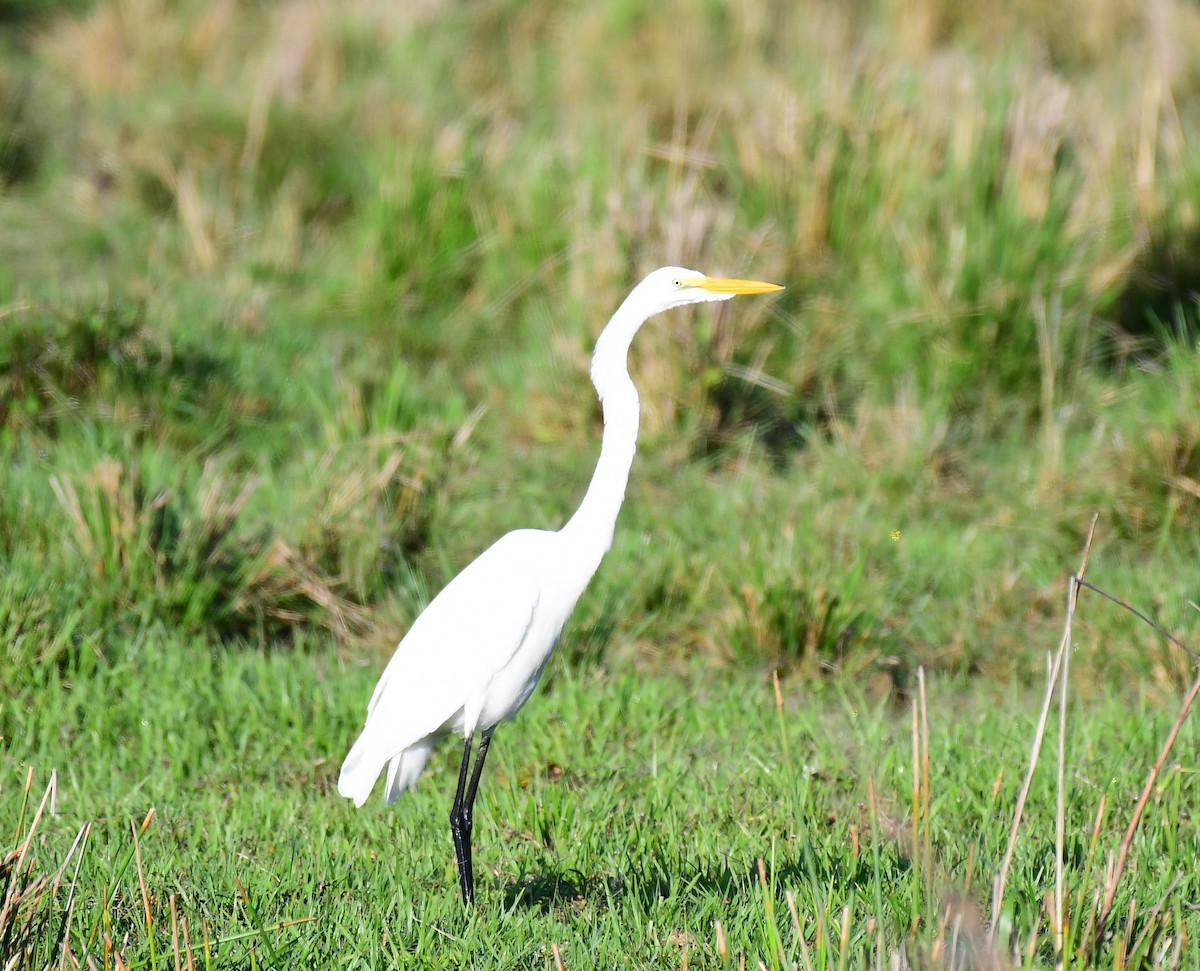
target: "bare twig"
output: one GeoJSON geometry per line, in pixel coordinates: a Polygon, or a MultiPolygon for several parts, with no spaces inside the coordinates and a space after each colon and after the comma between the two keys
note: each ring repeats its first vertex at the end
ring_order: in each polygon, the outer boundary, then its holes
{"type": "MultiPolygon", "coordinates": [[[[1151,793],[1176,741],[1178,734],[1200,691],[1200,674],[1198,674],[1183,700],[1178,714],[1148,775],[1121,843],[1115,863],[1109,868],[1103,901],[1090,937],[1093,950],[1102,941],[1124,870],[1130,848],[1151,793]]],[[[1170,643],[1189,654],[1194,659],[1200,660],[1200,655],[1178,640],[1160,625],[1127,602],[1083,579],[1082,570],[1073,578],[1072,589],[1076,591],[1082,587],[1086,587],[1121,607],[1148,625],[1170,643]]]]}
{"type": "Polygon", "coordinates": [[[1063,636],[1049,671],[1047,687],[1031,748],[1029,764],[1023,783],[1018,795],[1005,853],[998,873],[995,880],[991,924],[988,931],[988,943],[993,944],[1002,906],[1004,889],[1008,871],[1010,867],[1022,816],[1043,740],[1054,690],[1069,642],[1072,622],[1077,600],[1079,582],[1086,571],[1097,520],[1094,514],[1090,525],[1081,560],[1080,568],[1069,582],[1067,612],[1063,636]]]}
{"type": "MultiPolygon", "coordinates": [[[[1065,799],[1065,760],[1067,725],[1066,718],[1068,695],[1070,649],[1062,653],[1062,668],[1059,683],[1060,688],[1059,707],[1059,727],[1057,752],[1055,847],[1054,924],[1055,945],[1058,967],[1063,967],[1065,962],[1064,945],[1066,939],[1064,887],[1065,799]]],[[[1064,642],[1069,645],[1075,604],[1079,588],[1077,582],[1071,582],[1068,607],[1064,630],[1064,642]]]]}
{"type": "Polygon", "coordinates": [[[919,699],[914,697],[912,703],[912,725],[911,729],[912,743],[912,852],[913,861],[918,860],[921,807],[921,794],[919,712],[919,699]]]}
{"type": "Polygon", "coordinates": [[[1108,919],[1123,872],[1130,847],[1146,805],[1159,775],[1170,753],[1179,732],[1193,704],[1200,692],[1200,675],[1198,675],[1184,699],[1177,717],[1148,776],[1120,846],[1115,865],[1107,882],[1104,899],[1096,925],[1093,947],[1097,945],[1103,937],[1108,919]]]}
{"type": "Polygon", "coordinates": [[[776,708],[779,726],[782,753],[785,765],[791,769],[791,760],[788,745],[783,700],[778,670],[773,670],[772,675],[776,708]]]}
{"type": "MultiPolygon", "coordinates": [[[[153,917],[150,897],[146,883],[140,850],[139,829],[131,819],[131,829],[133,836],[137,874],[143,902],[151,961],[151,967],[157,967],[157,957],[153,917]]],[[[142,832],[146,831],[143,823],[142,832]]]]}
{"type": "Polygon", "coordinates": [[[922,816],[924,828],[923,858],[922,863],[927,877],[932,879],[933,867],[931,840],[930,799],[929,721],[924,666],[918,666],[918,697],[920,709],[920,720],[922,756],[921,760],[922,816]]]}
{"type": "Polygon", "coordinates": [[[1121,607],[1135,616],[1149,626],[1172,644],[1191,656],[1195,660],[1200,661],[1200,654],[1178,640],[1164,628],[1128,603],[1103,589],[1077,576],[1075,580],[1076,584],[1091,590],[1121,607]]]}
{"type": "MultiPolygon", "coordinates": [[[[1090,872],[1099,840],[1104,820],[1107,803],[1107,793],[1102,792],[1100,798],[1083,867],[1084,872],[1090,872]]],[[[1098,901],[1093,901],[1088,908],[1088,923],[1080,937],[1081,942],[1091,939],[1096,917],[1098,912],[1098,901]]],[[[1076,895],[1075,912],[1081,916],[1084,912],[1085,885],[1081,885],[1076,895]]],[[[1109,862],[1111,865],[1111,853],[1109,862]]]]}
{"type": "Polygon", "coordinates": [[[786,891],[785,896],[788,908],[801,950],[801,955],[805,971],[814,971],[806,940],[799,918],[794,895],[791,891],[786,891]]]}
{"type": "Polygon", "coordinates": [[[175,894],[171,894],[169,900],[171,915],[172,943],[172,949],[174,957],[175,971],[182,971],[181,960],[181,953],[179,943],[180,939],[179,934],[179,923],[177,911],[175,894]]]}

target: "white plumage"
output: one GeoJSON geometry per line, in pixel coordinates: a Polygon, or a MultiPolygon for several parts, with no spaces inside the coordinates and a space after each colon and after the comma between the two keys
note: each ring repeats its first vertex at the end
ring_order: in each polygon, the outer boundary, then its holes
{"type": "Polygon", "coordinates": [[[463,895],[468,904],[473,898],[470,839],[472,806],[483,762],[494,726],[514,715],[530,697],[567,619],[610,545],[636,447],[639,415],[638,396],[627,371],[627,353],[634,335],[648,317],[676,306],[782,289],[775,284],[707,277],[693,270],[667,266],[648,275],[627,297],[599,337],[592,361],[592,379],[603,406],[605,425],[599,461],[585,497],[575,515],[558,531],[523,529],[506,534],[471,563],[441,591],[415,621],[385,669],[369,703],[365,727],[342,764],[338,792],[362,807],[386,765],[385,801],[391,803],[416,782],[434,746],[449,733],[461,733],[467,738],[451,821],[463,895]],[[471,739],[480,732],[483,738],[469,787],[467,781],[471,739]]]}
{"type": "Polygon", "coordinates": [[[343,763],[338,785],[340,794],[363,806],[384,766],[388,764],[387,803],[391,803],[416,780],[434,745],[449,732],[470,735],[512,716],[528,699],[570,610],[538,610],[543,590],[554,585],[554,576],[544,576],[559,533],[527,529],[507,533],[454,578],[417,618],[385,669],[369,703],[365,728],[343,763]]]}

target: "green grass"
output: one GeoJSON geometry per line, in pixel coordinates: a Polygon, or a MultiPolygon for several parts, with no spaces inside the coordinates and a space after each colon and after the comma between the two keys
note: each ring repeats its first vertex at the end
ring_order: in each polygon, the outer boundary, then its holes
{"type": "MultiPolygon", "coordinates": [[[[784,896],[791,892],[815,967],[873,967],[877,947],[941,966],[959,920],[959,953],[984,947],[981,935],[1036,712],[1028,694],[937,681],[930,687],[928,809],[919,812],[919,846],[929,839],[928,865],[912,844],[912,741],[906,702],[870,699],[857,690],[785,684],[781,719],[769,680],[696,671],[673,677],[571,671],[561,666],[516,723],[498,732],[477,815],[478,911],[467,915],[459,900],[446,818],[460,751],[452,742],[438,751],[421,785],[390,810],[377,798],[359,812],[335,795],[336,768],[375,676],[374,667],[335,661],[325,652],[213,651],[161,631],[130,647],[126,658],[67,672],[6,702],[0,720],[11,762],[0,801],[0,832],[14,833],[25,769],[32,765],[36,789],[58,771],[57,815],[42,822],[36,852],[42,867],[55,865],[83,821],[94,822],[79,875],[72,948],[81,960],[90,924],[100,921],[133,967],[171,967],[171,906],[186,923],[198,967],[204,939],[248,937],[212,945],[213,967],[288,967],[549,967],[550,944],[557,943],[568,967],[665,966],[715,967],[803,962],[784,896]],[[151,806],[155,815],[140,840],[142,878],[149,889],[153,935],[147,932],[136,862],[118,874],[132,832],[151,806]],[[728,953],[718,951],[717,921],[728,953]]],[[[1070,718],[1066,859],[1073,922],[1084,922],[1139,787],[1173,713],[1158,695],[1127,696],[1096,703],[1070,718]],[[1108,804],[1094,849],[1088,843],[1102,797],[1108,804]]],[[[1189,808],[1197,797],[1196,776],[1184,760],[1162,776],[1118,899],[1114,935],[1161,956],[1196,935],[1194,859],[1200,842],[1189,808]]],[[[1003,927],[1014,948],[1034,947],[1021,966],[1048,966],[1053,956],[1043,897],[1053,885],[1053,774],[1047,762],[1036,777],[1005,898],[1003,927]]],[[[1197,742],[1195,727],[1186,728],[1176,751],[1191,752],[1197,742]]],[[[1101,949],[1102,966],[1116,966],[1115,944],[1101,949]]]]}
{"type": "MultiPolygon", "coordinates": [[[[21,163],[5,184],[0,262],[0,439],[6,454],[4,548],[48,570],[56,589],[87,591],[69,610],[102,642],[130,611],[111,608],[114,581],[141,620],[210,615],[215,640],[257,629],[286,641],[296,625],[394,640],[420,601],[506,528],[561,524],[581,493],[595,455],[598,411],[586,382],[587,354],[602,322],[640,271],[670,260],[786,281],[781,297],[657,319],[640,337],[632,361],[644,401],[643,443],[618,546],[580,614],[613,644],[813,668],[806,645],[952,670],[1027,679],[1037,674],[1041,613],[1093,512],[1101,513],[1096,579],[1160,610],[1167,625],[1187,635],[1195,584],[1178,569],[1196,554],[1198,497],[1194,269],[1196,167],[1185,146],[1200,118],[1191,74],[1172,76],[1173,115],[1149,129],[1122,76],[1148,99],[1167,96],[1141,78],[1158,36],[1129,28],[1120,2],[1108,12],[1115,31],[1066,40],[1063,25],[1031,3],[1027,29],[987,6],[973,20],[929,2],[910,24],[885,11],[822,13],[802,29],[789,11],[765,35],[749,4],[696,16],[674,31],[672,10],[490,3],[468,15],[448,7],[405,19],[362,6],[334,19],[314,8],[292,19],[262,8],[233,22],[233,4],[144,2],[145,30],[132,33],[118,3],[29,21],[0,76],[1,128],[21,163]],[[203,540],[174,551],[174,580],[135,550],[97,577],[78,552],[108,542],[96,472],[116,461],[139,510],[134,538],[153,528],[160,494],[182,537],[227,536],[231,547],[274,554],[275,570],[205,556],[203,540]],[[247,497],[227,530],[196,500],[218,479],[224,504],[247,497]],[[46,487],[51,476],[76,490],[84,517],[46,487]],[[726,85],[686,68],[695,59],[722,64],[726,85]],[[1040,41],[1062,61],[1046,66],[1029,49],[1040,41]]],[[[1115,670],[1155,678],[1150,639],[1103,619],[1115,670]]],[[[1178,44],[1200,43],[1191,7],[1167,6],[1178,44]]]]}
{"type": "MultiPolygon", "coordinates": [[[[171,893],[197,941],[249,932],[216,963],[288,966],[362,952],[366,964],[551,966],[556,942],[568,966],[714,962],[718,918],[732,962],[804,963],[800,939],[831,966],[861,966],[877,945],[947,964],[946,902],[966,891],[984,923],[1045,659],[1062,626],[1063,586],[1093,515],[1100,517],[1087,576],[1195,646],[1200,595],[1200,263],[1200,12],[1185,0],[1107,0],[1083,12],[1044,0],[827,4],[509,1],[282,5],[216,0],[0,0],[0,185],[0,820],[15,834],[29,765],[37,793],[58,767],[62,816],[39,821],[41,873],[62,861],[79,822],[92,819],[70,939],[77,947],[100,920],[130,961],[166,966],[171,893]],[[643,403],[642,441],[612,551],[573,615],[549,689],[499,742],[487,793],[487,910],[465,919],[455,903],[444,820],[452,751],[397,814],[350,813],[328,788],[386,654],[441,585],[508,528],[560,526],[580,499],[596,457],[601,417],[586,375],[594,336],[640,274],[666,262],[786,283],[783,294],[659,317],[640,333],[630,361],[643,403]],[[905,700],[922,666],[933,680],[932,865],[909,865],[905,700]],[[131,861],[111,905],[102,896],[131,846],[127,824],[156,807],[140,847],[155,931],[146,933],[131,861]],[[786,747],[767,688],[777,669],[788,696],[786,747]],[[792,928],[782,891],[795,892],[804,931],[792,928]],[[847,902],[851,945],[835,943],[847,902]]],[[[1114,605],[1088,598],[1074,628],[1069,870],[1088,902],[1194,662],[1114,605]],[[1085,846],[1101,791],[1109,793],[1099,844],[1085,846]]],[[[1077,965],[1124,966],[1123,936],[1149,947],[1157,914],[1190,925],[1193,768],[1184,758],[1161,779],[1131,856],[1132,921],[1077,965]]],[[[1009,887],[1004,930],[1034,944],[1033,964],[1052,962],[1044,908],[1050,791],[1040,775],[1009,887]]]]}

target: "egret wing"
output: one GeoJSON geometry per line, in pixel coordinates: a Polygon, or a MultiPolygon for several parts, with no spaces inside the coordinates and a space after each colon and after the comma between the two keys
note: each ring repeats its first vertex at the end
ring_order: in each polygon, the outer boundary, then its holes
{"type": "Polygon", "coordinates": [[[383,673],[371,699],[364,734],[377,734],[371,747],[386,757],[447,725],[515,654],[531,625],[540,594],[535,551],[540,531],[522,530],[505,535],[468,566],[435,597],[401,641],[383,673]]]}

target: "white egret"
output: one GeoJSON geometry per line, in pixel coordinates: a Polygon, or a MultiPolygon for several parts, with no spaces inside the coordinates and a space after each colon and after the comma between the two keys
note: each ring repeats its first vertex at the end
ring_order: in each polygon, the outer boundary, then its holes
{"type": "Polygon", "coordinates": [[[649,274],[625,299],[597,340],[590,373],[603,409],[604,427],[599,461],[580,507],[559,531],[520,529],[504,535],[455,577],[416,619],[386,667],[368,705],[366,725],[342,765],[338,786],[340,794],[363,806],[383,768],[387,767],[385,794],[389,805],[416,782],[435,744],[452,732],[466,736],[450,821],[463,899],[469,905],[474,897],[471,836],[473,807],[486,754],[496,725],[516,714],[532,693],[564,625],[611,544],[636,447],[640,402],[627,368],[627,352],[637,331],[649,317],[678,306],[780,290],[778,285],[756,281],[708,277],[694,270],[666,266],[649,274]],[[481,736],[472,771],[472,740],[481,736]]]}

